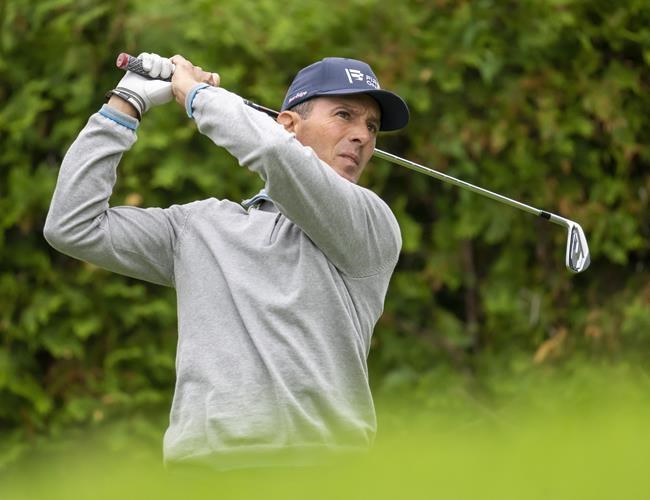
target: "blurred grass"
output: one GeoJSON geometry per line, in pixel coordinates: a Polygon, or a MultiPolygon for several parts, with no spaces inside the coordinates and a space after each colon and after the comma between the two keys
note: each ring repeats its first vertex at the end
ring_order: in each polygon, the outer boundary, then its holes
{"type": "Polygon", "coordinates": [[[497,395],[481,400],[457,390],[453,408],[444,404],[435,405],[437,390],[428,394],[434,404],[425,404],[422,395],[380,396],[378,403],[380,430],[374,449],[362,457],[343,459],[334,465],[296,470],[264,470],[218,473],[205,470],[166,472],[161,465],[159,437],[142,432],[125,422],[117,422],[67,441],[53,442],[0,474],[0,496],[3,500],[62,499],[200,498],[275,499],[299,498],[332,499],[346,498],[535,499],[650,499],[650,479],[646,473],[650,457],[650,395],[645,371],[628,367],[606,368],[591,367],[577,370],[568,378],[537,374],[526,383],[519,381],[520,393],[502,398],[497,395]]]}

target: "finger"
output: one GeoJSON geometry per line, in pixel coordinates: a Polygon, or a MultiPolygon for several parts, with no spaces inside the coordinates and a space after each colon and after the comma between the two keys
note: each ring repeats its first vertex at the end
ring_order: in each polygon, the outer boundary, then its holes
{"type": "Polygon", "coordinates": [[[140,53],[138,57],[141,61],[142,66],[144,70],[148,73],[151,71],[152,65],[152,59],[150,54],[148,53],[140,53]]]}
{"type": "Polygon", "coordinates": [[[203,71],[198,68],[196,68],[194,73],[196,77],[197,80],[204,83],[212,84],[213,80],[213,74],[208,72],[203,71]]]}
{"type": "Polygon", "coordinates": [[[162,67],[162,59],[159,55],[155,54],[151,54],[152,58],[152,67],[150,71],[149,70],[149,75],[153,78],[158,78],[160,75],[162,67]]]}
{"type": "Polygon", "coordinates": [[[212,73],[211,80],[211,82],[208,82],[212,85],[216,87],[220,86],[220,75],[217,73],[212,73]]]}
{"type": "Polygon", "coordinates": [[[177,54],[170,58],[171,62],[176,65],[179,66],[187,66],[191,67],[192,66],[190,62],[182,56],[177,54]]]}
{"type": "Polygon", "coordinates": [[[163,79],[167,79],[170,77],[174,70],[174,66],[170,60],[168,59],[162,59],[162,68],[160,74],[160,78],[163,79]]]}

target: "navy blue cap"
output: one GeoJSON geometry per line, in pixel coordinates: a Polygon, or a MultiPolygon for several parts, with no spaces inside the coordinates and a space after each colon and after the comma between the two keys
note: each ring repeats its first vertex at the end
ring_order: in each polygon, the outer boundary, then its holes
{"type": "Polygon", "coordinates": [[[385,131],[397,130],[406,126],[409,120],[409,110],[404,100],[394,93],[381,89],[377,78],[368,64],[358,60],[345,58],[329,57],[315,63],[300,70],[289,87],[282,106],[281,110],[285,111],[316,96],[339,95],[345,95],[361,93],[370,95],[378,102],[381,112],[381,119],[380,130],[385,131]]]}

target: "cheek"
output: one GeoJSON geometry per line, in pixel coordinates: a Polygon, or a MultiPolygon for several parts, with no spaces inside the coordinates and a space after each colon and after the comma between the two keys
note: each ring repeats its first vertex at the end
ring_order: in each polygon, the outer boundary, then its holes
{"type": "Polygon", "coordinates": [[[374,139],[365,144],[364,146],[364,150],[366,157],[367,161],[369,161],[372,157],[375,149],[376,143],[376,139],[374,139]]]}
{"type": "Polygon", "coordinates": [[[333,154],[335,143],[334,141],[330,140],[326,131],[322,129],[318,130],[310,127],[310,128],[302,130],[296,133],[296,137],[303,145],[311,147],[318,157],[326,162],[330,163],[334,155],[333,154]]]}

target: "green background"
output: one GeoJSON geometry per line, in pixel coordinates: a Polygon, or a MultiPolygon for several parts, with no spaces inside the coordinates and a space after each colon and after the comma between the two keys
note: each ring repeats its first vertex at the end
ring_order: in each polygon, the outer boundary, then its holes
{"type": "MultiPolygon", "coordinates": [[[[334,55],[363,59],[373,67],[383,86],[404,96],[413,114],[408,129],[379,137],[379,147],[483,187],[581,223],[591,247],[592,267],[575,276],[564,269],[565,229],[409,170],[373,161],[359,183],[376,191],[393,208],[403,231],[404,247],[374,338],[369,363],[380,423],[393,438],[408,428],[415,413],[430,422],[443,421],[427,449],[460,475],[462,451],[485,465],[508,450],[557,460],[566,437],[553,422],[579,410],[581,418],[634,429],[616,439],[597,433],[598,425],[577,426],[576,446],[596,464],[605,465],[583,445],[591,441],[605,456],[621,456],[628,472],[639,458],[649,458],[647,432],[639,422],[650,415],[648,359],[650,355],[650,6],[643,0],[454,1],[450,0],[356,1],[132,0],[4,0],[0,10],[0,468],[13,466],[52,444],[80,439],[81,432],[110,429],[100,447],[117,448],[138,439],[153,446],[156,457],[173,388],[176,320],[173,291],[108,273],[55,252],[42,238],[42,229],[61,159],[81,128],[122,76],[114,64],[118,52],[181,54],[205,69],[220,72],[223,87],[277,110],[296,71],[317,59],[334,55]],[[517,419],[520,412],[540,418],[507,434],[513,448],[498,444],[490,430],[494,421],[517,419]],[[547,435],[528,448],[516,439],[520,432],[527,436],[547,435]]],[[[166,206],[212,196],[241,201],[261,187],[261,181],[201,135],[176,104],[150,110],[139,129],[137,145],[123,159],[112,205],[166,206]]],[[[535,480],[544,475],[540,465],[511,462],[535,480]]],[[[611,484],[634,484],[630,477],[614,475],[611,484]]],[[[417,438],[408,455],[422,458],[417,438]]]]}

